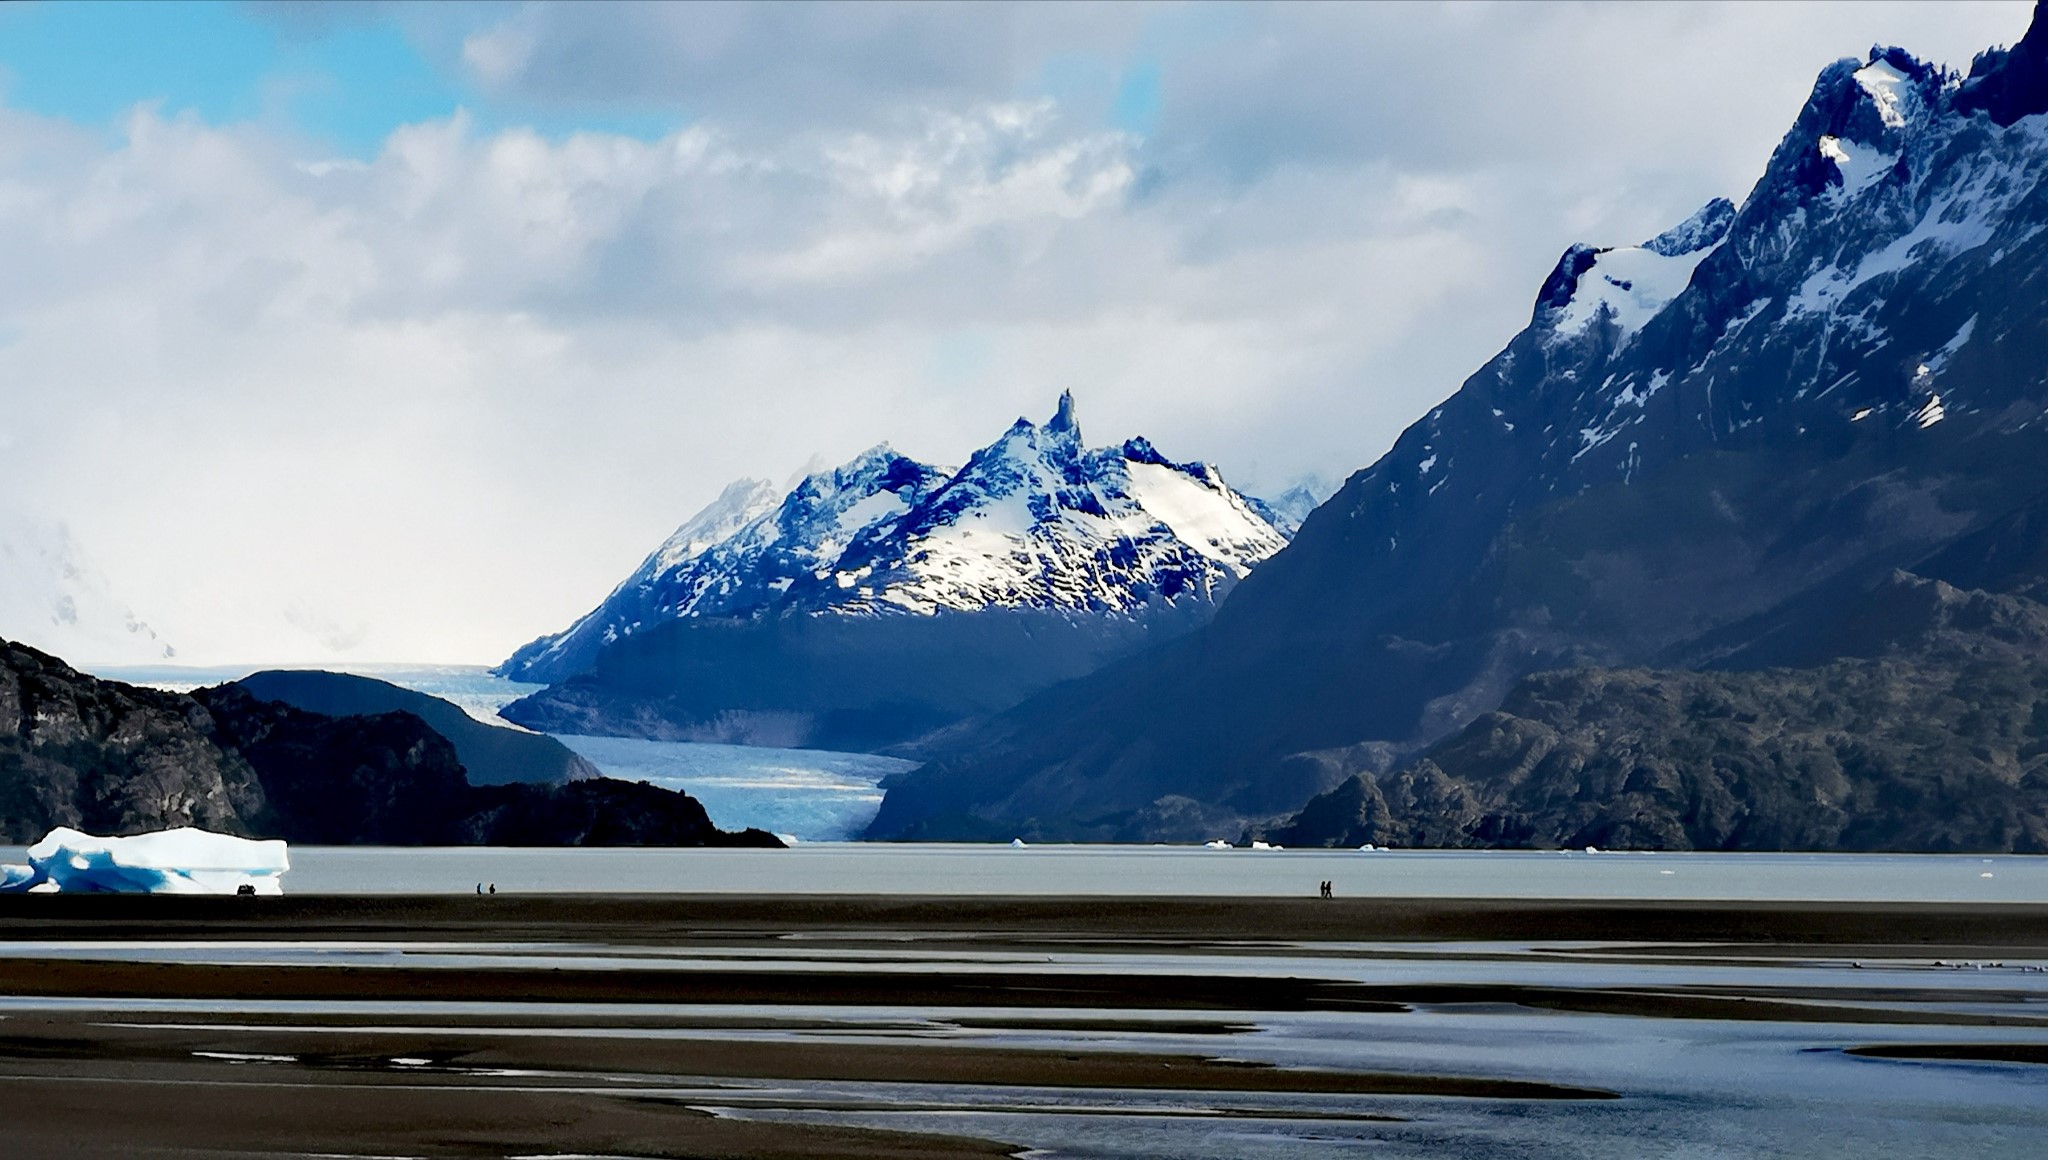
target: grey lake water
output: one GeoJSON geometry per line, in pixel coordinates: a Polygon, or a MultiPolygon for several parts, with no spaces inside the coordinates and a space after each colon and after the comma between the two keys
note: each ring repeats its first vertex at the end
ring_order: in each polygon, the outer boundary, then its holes
{"type": "Polygon", "coordinates": [[[2048,858],[1898,855],[1556,853],[1508,851],[1301,851],[1152,846],[1007,846],[955,844],[821,843],[776,850],[693,850],[293,847],[286,892],[358,894],[468,892],[480,881],[523,892],[1162,896],[1181,895],[1282,896],[1311,894],[1327,878],[1341,896],[1961,902],[2048,902],[2048,858]]]}

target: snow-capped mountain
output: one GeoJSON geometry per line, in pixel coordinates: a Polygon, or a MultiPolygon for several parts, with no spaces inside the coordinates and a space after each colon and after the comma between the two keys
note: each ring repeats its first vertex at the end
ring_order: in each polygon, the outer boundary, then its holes
{"type": "Polygon", "coordinates": [[[1289,547],[1254,571],[1208,626],[1104,675],[1051,690],[958,737],[935,763],[892,788],[873,835],[1001,833],[1162,838],[1192,817],[1205,829],[1295,805],[1353,772],[1383,768],[1492,709],[1522,673],[1567,665],[1814,663],[1813,625],[1843,614],[1897,568],[1976,588],[2048,590],[2048,29],[2043,7],[2019,45],[1982,53],[1963,77],[1887,47],[1827,67],[1741,206],[1717,199],[1668,232],[1635,247],[1571,246],[1541,286],[1528,328],[1307,519],[1289,547]]]}
{"type": "Polygon", "coordinates": [[[1268,497],[1248,497],[1249,504],[1266,522],[1291,540],[1309,513],[1333,495],[1336,488],[1319,477],[1309,476],[1268,497]]]}
{"type": "Polygon", "coordinates": [[[1103,449],[1085,446],[1069,393],[1043,426],[1021,419],[957,471],[926,465],[879,445],[841,467],[808,476],[783,497],[761,481],[741,480],[684,525],[599,607],[564,632],[522,647],[500,670],[517,679],[560,681],[590,667],[606,646],[663,623],[692,618],[754,620],[791,615],[872,617],[1000,610],[1133,618],[1167,607],[1212,606],[1240,577],[1286,544],[1286,534],[1207,464],[1170,462],[1141,438],[1103,449]]]}
{"type": "Polygon", "coordinates": [[[176,655],[175,649],[119,599],[108,580],[95,568],[65,526],[0,511],[0,637],[91,664],[157,664],[176,655]]]}

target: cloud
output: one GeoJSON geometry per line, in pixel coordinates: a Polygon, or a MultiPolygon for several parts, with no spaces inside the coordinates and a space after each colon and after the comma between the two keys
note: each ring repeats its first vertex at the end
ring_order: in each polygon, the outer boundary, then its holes
{"type": "Polygon", "coordinates": [[[527,6],[464,39],[461,57],[487,91],[532,102],[588,107],[661,105],[738,124],[859,125],[913,106],[945,106],[1014,99],[1043,66],[1047,55],[1063,50],[1107,48],[1129,38],[1145,20],[1146,6],[1114,6],[877,2],[755,4],[712,0],[692,4],[638,3],[527,6]]]}
{"type": "Polygon", "coordinates": [[[1752,179],[1824,62],[1880,38],[1952,59],[2024,29],[2025,6],[1499,6],[1005,7],[536,5],[473,11],[458,54],[491,107],[406,125],[364,157],[331,158],[271,124],[212,124],[173,109],[137,107],[114,137],[0,107],[0,422],[0,502],[67,525],[127,603],[193,661],[489,660],[584,611],[690,512],[739,475],[779,477],[816,454],[834,462],[883,439],[931,461],[952,461],[1073,387],[1095,440],[1147,434],[1172,456],[1216,459],[1235,481],[1277,491],[1307,471],[1335,477],[1368,461],[1526,322],[1537,283],[1569,241],[1638,241],[1752,179]],[[506,107],[677,109],[664,136],[503,128],[506,107]]]}

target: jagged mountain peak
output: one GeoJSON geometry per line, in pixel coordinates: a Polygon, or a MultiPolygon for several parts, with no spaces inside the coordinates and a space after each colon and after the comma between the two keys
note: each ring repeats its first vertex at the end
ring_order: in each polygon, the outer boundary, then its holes
{"type": "Polygon", "coordinates": [[[1157,609],[1212,604],[1254,565],[1280,549],[1293,531],[1236,491],[1208,463],[1174,463],[1141,437],[1103,449],[1084,445],[1071,390],[1043,425],[1021,418],[955,472],[925,464],[879,444],[839,467],[808,473],[781,497],[752,480],[736,484],[683,528],[597,609],[562,634],[534,641],[500,667],[507,675],[552,680],[582,671],[607,644],[667,621],[699,617],[752,620],[788,615],[870,616],[1010,609],[1069,615],[1144,616],[1157,609]],[[708,546],[698,542],[714,526],[727,534],[708,546]]]}
{"type": "Polygon", "coordinates": [[[1659,256],[1673,258],[1702,251],[1716,245],[1725,237],[1736,211],[1735,205],[1724,196],[1712,199],[1684,221],[1657,236],[1642,243],[1641,248],[1659,256]]]}
{"type": "Polygon", "coordinates": [[[1071,390],[1062,391],[1055,414],[1045,425],[1045,430],[1054,433],[1070,433],[1077,442],[1082,439],[1075,411],[1075,400],[1071,390]]]}
{"type": "Polygon", "coordinates": [[[669,568],[693,559],[775,506],[781,497],[771,482],[762,479],[742,478],[727,485],[713,501],[682,524],[649,559],[658,567],[669,568]]]}
{"type": "Polygon", "coordinates": [[[1996,48],[1978,55],[1956,96],[1956,108],[1964,113],[1985,112],[1995,124],[2007,128],[2022,118],[2048,111],[2048,18],[2048,3],[2038,0],[2030,27],[2019,43],[2009,48],[1996,48]]]}

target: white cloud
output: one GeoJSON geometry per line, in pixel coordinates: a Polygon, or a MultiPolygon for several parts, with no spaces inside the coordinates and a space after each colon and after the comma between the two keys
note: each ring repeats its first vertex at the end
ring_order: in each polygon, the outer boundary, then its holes
{"type": "Polygon", "coordinates": [[[1148,434],[1171,456],[1215,458],[1238,481],[1277,489],[1308,470],[1335,477],[1368,461],[1520,327],[1548,265],[1571,240],[1638,241],[1753,178],[1823,62],[1882,38],[1952,59],[2024,29],[2025,6],[1564,6],[1149,8],[657,7],[524,6],[467,41],[465,59],[497,95],[535,103],[667,103],[690,116],[665,139],[482,130],[466,115],[399,128],[370,160],[334,162],[262,126],[216,126],[144,107],[116,140],[0,109],[0,428],[0,503],[65,523],[128,603],[194,661],[320,659],[490,660],[589,607],[676,523],[737,475],[781,475],[818,452],[833,461],[880,440],[947,462],[1073,387],[1094,439],[1148,434]],[[1062,53],[1160,62],[1158,124],[1140,139],[1036,83],[1062,53]]]}

